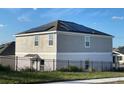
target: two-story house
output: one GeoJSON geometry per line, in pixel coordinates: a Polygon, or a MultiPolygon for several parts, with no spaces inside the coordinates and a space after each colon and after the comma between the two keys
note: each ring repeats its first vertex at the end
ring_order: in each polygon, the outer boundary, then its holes
{"type": "MultiPolygon", "coordinates": [[[[96,69],[101,69],[101,66],[98,65],[97,62],[104,62],[104,64],[110,63],[110,65],[104,65],[102,67],[102,69],[107,68],[111,68],[112,62],[112,40],[113,36],[99,31],[93,29],[76,23],[66,21],[59,20],[52,22],[38,27],[27,30],[27,31],[16,34],[16,56],[21,57],[32,57],[41,59],[37,65],[37,66],[40,71],[40,64],[43,65],[44,65],[44,70],[53,70],[53,65],[55,70],[64,66],[65,66],[65,62],[62,61],[66,60],[77,61],[81,61],[85,62],[87,60],[94,62],[96,62],[96,65],[93,67],[96,69]],[[49,59],[54,60],[54,64],[47,61],[47,59],[49,59]]],[[[22,66],[20,67],[23,67],[23,65],[26,65],[25,67],[32,64],[31,61],[29,65],[23,64],[25,62],[21,62],[22,66]]],[[[86,67],[85,63],[81,66],[84,68],[86,67]]],[[[36,65],[34,62],[32,63],[36,65]]]]}

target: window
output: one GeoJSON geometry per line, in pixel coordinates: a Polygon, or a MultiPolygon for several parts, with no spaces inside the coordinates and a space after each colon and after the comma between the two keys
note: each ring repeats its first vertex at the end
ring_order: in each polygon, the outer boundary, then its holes
{"type": "Polygon", "coordinates": [[[85,36],[85,48],[90,48],[90,36],[85,36]]]}
{"type": "Polygon", "coordinates": [[[122,60],[122,56],[117,56],[117,60],[122,60]]]}
{"type": "Polygon", "coordinates": [[[39,35],[35,35],[35,43],[34,41],[35,46],[38,46],[39,44],[39,35]]]}
{"type": "Polygon", "coordinates": [[[41,60],[40,63],[40,65],[44,65],[44,60],[41,60]]]}
{"type": "Polygon", "coordinates": [[[44,60],[41,60],[40,63],[40,70],[43,71],[44,71],[44,60]]]}
{"type": "Polygon", "coordinates": [[[48,37],[48,42],[49,44],[47,45],[52,46],[53,44],[53,34],[49,34],[48,37]]]}

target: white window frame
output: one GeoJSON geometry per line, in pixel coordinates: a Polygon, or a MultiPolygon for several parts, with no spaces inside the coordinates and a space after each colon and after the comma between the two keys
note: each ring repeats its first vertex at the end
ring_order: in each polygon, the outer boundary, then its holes
{"type": "Polygon", "coordinates": [[[54,34],[48,34],[48,46],[53,46],[54,44],[54,40],[53,39],[54,35],[53,37],[54,34]],[[52,41],[52,45],[50,45],[50,41],[52,41]],[[51,36],[50,35],[52,35],[52,39],[51,36]]]}
{"type": "Polygon", "coordinates": [[[91,46],[90,42],[91,44],[91,36],[85,36],[84,40],[86,41],[84,42],[85,48],[90,48],[91,46]],[[89,42],[89,46],[87,46],[87,44],[85,43],[89,42]]]}
{"type": "Polygon", "coordinates": [[[39,35],[35,35],[34,38],[34,46],[40,46],[39,45],[39,35]],[[37,45],[36,44],[37,41],[37,45]]]}

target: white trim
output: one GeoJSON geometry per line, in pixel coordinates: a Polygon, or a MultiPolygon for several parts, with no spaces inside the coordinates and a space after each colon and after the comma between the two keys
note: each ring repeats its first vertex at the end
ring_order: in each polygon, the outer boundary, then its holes
{"type": "Polygon", "coordinates": [[[46,31],[42,32],[30,33],[25,34],[13,35],[17,37],[20,36],[27,36],[32,35],[36,35],[40,34],[38,35],[43,34],[55,33],[59,33],[69,35],[90,35],[99,37],[108,38],[113,38],[113,36],[100,35],[92,34],[81,33],[75,32],[68,32],[62,31],[58,31],[54,30],[56,31],[46,31]]]}
{"type": "Polygon", "coordinates": [[[84,54],[100,54],[98,55],[103,54],[112,54],[112,52],[68,52],[62,53],[64,52],[57,52],[59,53],[55,52],[41,52],[43,53],[39,52],[26,52],[28,53],[22,52],[16,52],[16,54],[51,54],[49,55],[56,54],[62,54],[73,55],[77,55],[81,54],[79,55],[84,54]]]}
{"type": "Polygon", "coordinates": [[[61,31],[57,31],[57,33],[69,35],[81,35],[79,36],[85,35],[94,36],[106,38],[113,38],[113,36],[100,35],[92,34],[81,33],[75,32],[69,32],[61,31]]]}
{"type": "Polygon", "coordinates": [[[40,32],[32,33],[22,34],[14,35],[17,37],[22,36],[26,36],[35,35],[48,34],[52,33],[56,33],[58,31],[43,31],[45,32],[40,32]]]}

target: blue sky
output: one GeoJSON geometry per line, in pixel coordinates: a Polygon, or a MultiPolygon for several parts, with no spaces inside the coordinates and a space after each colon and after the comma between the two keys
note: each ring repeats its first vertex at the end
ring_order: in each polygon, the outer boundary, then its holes
{"type": "Polygon", "coordinates": [[[15,37],[12,35],[16,35],[15,34],[29,29],[33,27],[34,27],[50,22],[58,19],[75,22],[81,24],[98,30],[112,35],[115,36],[113,40],[113,46],[116,47],[120,46],[124,46],[124,9],[115,8],[111,9],[107,8],[74,8],[62,8],[64,9],[58,8],[27,8],[29,9],[21,8],[17,8],[13,9],[7,8],[6,9],[2,8],[0,10],[0,44],[3,43],[15,40],[15,37]]]}

